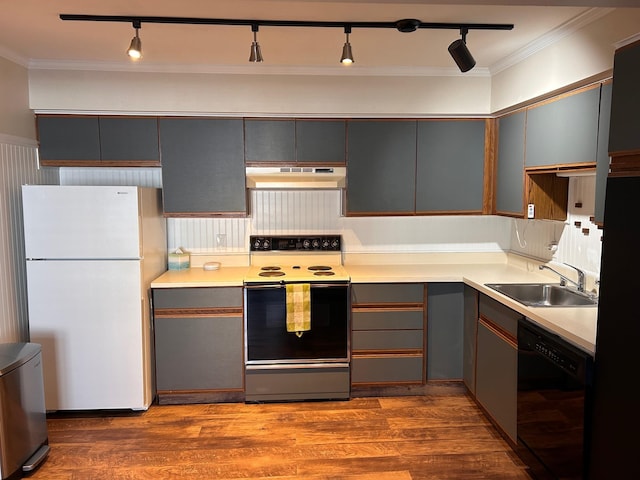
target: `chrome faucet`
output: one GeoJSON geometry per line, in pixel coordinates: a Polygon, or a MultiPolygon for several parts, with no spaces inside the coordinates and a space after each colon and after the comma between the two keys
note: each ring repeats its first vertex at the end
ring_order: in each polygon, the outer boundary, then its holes
{"type": "Polygon", "coordinates": [[[560,284],[565,287],[567,283],[574,285],[579,292],[585,292],[585,272],[582,270],[572,265],[566,263],[564,264],[576,270],[578,275],[578,283],[572,280],[550,267],[546,265],[540,265],[539,268],[540,270],[547,269],[558,275],[560,278],[560,284]]]}

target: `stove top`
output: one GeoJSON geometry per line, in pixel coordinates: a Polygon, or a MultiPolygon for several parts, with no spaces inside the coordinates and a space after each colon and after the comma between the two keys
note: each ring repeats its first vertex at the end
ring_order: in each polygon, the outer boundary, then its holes
{"type": "Polygon", "coordinates": [[[245,283],[278,283],[295,282],[299,283],[316,282],[347,282],[351,279],[342,264],[341,245],[341,238],[338,234],[328,236],[251,236],[251,265],[245,278],[245,283]]]}

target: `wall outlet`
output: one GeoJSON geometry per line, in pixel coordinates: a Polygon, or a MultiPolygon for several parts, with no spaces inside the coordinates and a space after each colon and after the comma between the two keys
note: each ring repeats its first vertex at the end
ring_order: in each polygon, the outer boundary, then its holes
{"type": "Polygon", "coordinates": [[[530,219],[534,219],[535,217],[535,205],[533,204],[528,204],[527,211],[527,218],[530,219]]]}

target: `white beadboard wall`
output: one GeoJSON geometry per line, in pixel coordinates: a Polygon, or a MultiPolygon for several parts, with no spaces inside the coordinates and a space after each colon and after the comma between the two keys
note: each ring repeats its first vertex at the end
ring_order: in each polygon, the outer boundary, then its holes
{"type": "Polygon", "coordinates": [[[34,143],[13,138],[9,139],[0,136],[0,343],[28,341],[28,311],[26,293],[26,271],[24,257],[21,188],[22,184],[58,184],[58,168],[38,168],[37,151],[34,143]]]}
{"type": "MultiPolygon", "coordinates": [[[[248,253],[248,237],[252,234],[311,234],[333,232],[343,234],[344,249],[347,253],[424,252],[491,252],[512,251],[543,260],[570,263],[597,275],[599,271],[601,244],[601,232],[590,220],[595,199],[595,177],[573,177],[569,183],[569,213],[567,222],[520,220],[496,216],[368,217],[342,217],[342,192],[331,190],[251,190],[249,199],[251,215],[247,218],[169,218],[167,224],[169,250],[182,247],[193,253],[248,253]],[[547,246],[556,241],[559,247],[556,252],[550,251],[547,246]],[[586,207],[579,209],[572,205],[580,201],[586,207]],[[582,228],[589,228],[589,235],[582,234],[582,228]],[[574,227],[574,222],[581,222],[581,228],[574,227]]],[[[161,169],[60,168],[60,184],[122,184],[161,187],[161,169]]]]}
{"type": "Polygon", "coordinates": [[[513,225],[511,231],[511,250],[515,252],[536,258],[559,263],[568,263],[583,269],[597,277],[599,277],[602,246],[602,230],[590,220],[594,214],[595,196],[595,176],[585,176],[583,177],[570,177],[569,184],[568,214],[566,222],[531,220],[513,220],[513,225]],[[554,243],[558,246],[555,252],[548,247],[554,243]],[[583,207],[576,207],[580,202],[583,207]]]}

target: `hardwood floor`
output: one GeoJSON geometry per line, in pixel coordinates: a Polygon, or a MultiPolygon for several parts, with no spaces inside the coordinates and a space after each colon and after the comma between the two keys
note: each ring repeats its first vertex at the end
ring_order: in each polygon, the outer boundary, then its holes
{"type": "Polygon", "coordinates": [[[235,403],[190,405],[154,405],[144,413],[80,414],[53,414],[47,419],[51,452],[45,463],[29,477],[34,480],[153,479],[263,479],[280,480],[303,479],[314,480],[337,479],[353,480],[482,479],[529,479],[524,466],[470,398],[460,392],[421,396],[356,398],[349,401],[264,404],[235,403]]]}

